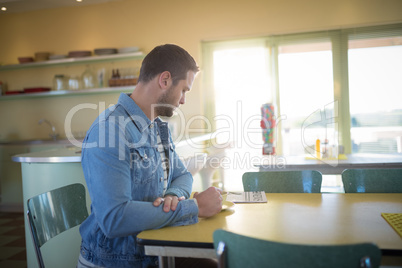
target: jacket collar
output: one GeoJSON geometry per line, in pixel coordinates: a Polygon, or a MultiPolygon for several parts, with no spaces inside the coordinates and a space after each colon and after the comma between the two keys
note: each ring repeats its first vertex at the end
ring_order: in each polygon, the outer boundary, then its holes
{"type": "Polygon", "coordinates": [[[145,131],[149,128],[151,124],[158,124],[162,122],[162,120],[158,117],[153,121],[150,120],[141,109],[130,96],[132,94],[121,93],[120,98],[119,96],[118,104],[122,105],[129,115],[133,120],[134,123],[141,133],[145,131]]]}

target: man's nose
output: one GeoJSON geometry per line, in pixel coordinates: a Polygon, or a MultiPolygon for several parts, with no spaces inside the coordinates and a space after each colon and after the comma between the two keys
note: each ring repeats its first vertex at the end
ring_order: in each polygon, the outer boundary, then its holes
{"type": "Polygon", "coordinates": [[[182,105],[183,104],[185,104],[185,95],[183,95],[182,98],[181,98],[179,103],[182,105]]]}

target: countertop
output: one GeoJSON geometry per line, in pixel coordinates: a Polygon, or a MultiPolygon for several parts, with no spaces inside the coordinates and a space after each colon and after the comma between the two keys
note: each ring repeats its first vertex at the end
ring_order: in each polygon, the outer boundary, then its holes
{"type": "MultiPolygon", "coordinates": [[[[41,145],[60,144],[64,144],[68,145],[71,144],[70,140],[66,138],[63,138],[59,139],[55,139],[57,140],[51,139],[39,139],[19,140],[0,140],[0,145],[23,145],[21,146],[28,145],[41,145]]],[[[82,142],[83,139],[79,139],[76,141],[81,142],[82,142]]]]}
{"type": "Polygon", "coordinates": [[[28,153],[24,154],[19,154],[12,157],[13,162],[18,162],[25,163],[23,162],[32,163],[50,163],[77,162],[81,162],[81,150],[75,146],[71,148],[63,148],[44,151],[28,153]]]}

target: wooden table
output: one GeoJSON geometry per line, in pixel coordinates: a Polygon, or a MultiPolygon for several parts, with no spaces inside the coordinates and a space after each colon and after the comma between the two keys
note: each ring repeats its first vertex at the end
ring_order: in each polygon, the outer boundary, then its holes
{"type": "Polygon", "coordinates": [[[348,159],[333,160],[335,159],[315,159],[311,156],[307,158],[304,156],[263,156],[260,163],[256,165],[260,171],[273,171],[296,170],[317,170],[324,174],[341,174],[343,170],[355,168],[402,168],[402,154],[350,154],[345,156],[348,159]]]}
{"type": "Polygon", "coordinates": [[[270,193],[266,195],[269,202],[260,204],[236,204],[232,209],[224,211],[208,219],[200,219],[199,223],[193,225],[173,227],[168,227],[160,229],[143,231],[138,236],[138,243],[145,246],[145,254],[169,257],[194,257],[215,258],[212,233],[217,229],[223,229],[240,234],[267,240],[290,243],[330,245],[366,242],[373,242],[379,246],[384,255],[402,254],[402,237],[382,218],[381,213],[402,213],[402,194],[286,194],[270,193]]]}

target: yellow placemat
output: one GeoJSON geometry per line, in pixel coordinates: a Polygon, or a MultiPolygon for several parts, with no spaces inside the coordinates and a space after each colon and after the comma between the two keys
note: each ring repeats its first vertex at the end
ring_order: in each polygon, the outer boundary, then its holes
{"type": "Polygon", "coordinates": [[[398,234],[402,237],[402,213],[381,213],[382,217],[389,223],[398,234]]]}

